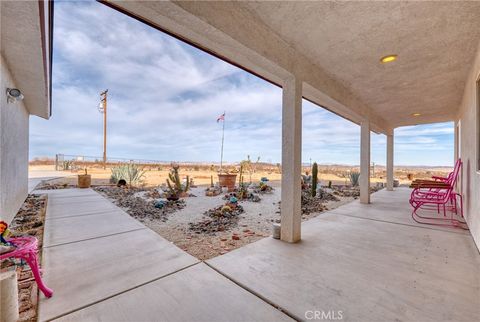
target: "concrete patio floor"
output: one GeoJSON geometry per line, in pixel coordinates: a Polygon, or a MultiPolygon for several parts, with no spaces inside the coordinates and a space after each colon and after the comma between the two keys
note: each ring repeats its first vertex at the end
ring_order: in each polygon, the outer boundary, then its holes
{"type": "Polygon", "coordinates": [[[79,321],[176,321],[180,320],[213,321],[286,321],[291,320],[288,316],[232,282],[149,229],[91,189],[61,189],[35,192],[48,194],[48,200],[45,227],[43,257],[43,277],[47,285],[54,290],[53,298],[47,299],[41,294],[39,309],[39,322],[57,319],[79,321]]]}
{"type": "Polygon", "coordinates": [[[295,244],[288,244],[267,238],[208,261],[209,265],[239,284],[277,306],[299,320],[306,320],[311,311],[341,312],[344,321],[478,321],[480,314],[480,256],[468,231],[416,224],[411,218],[408,200],[410,190],[400,188],[393,192],[383,190],[372,195],[373,204],[363,205],[356,201],[307,221],[302,224],[302,242],[295,244]]]}
{"type": "Polygon", "coordinates": [[[290,244],[267,238],[203,263],[183,251],[145,227],[91,189],[46,190],[49,195],[44,239],[43,264],[45,281],[55,292],[51,300],[41,296],[38,320],[94,321],[257,321],[308,320],[316,311],[349,321],[475,321],[480,315],[480,255],[467,231],[420,225],[411,220],[407,189],[398,189],[393,192],[381,191],[374,194],[370,206],[353,202],[303,223],[301,243],[290,244]]]}

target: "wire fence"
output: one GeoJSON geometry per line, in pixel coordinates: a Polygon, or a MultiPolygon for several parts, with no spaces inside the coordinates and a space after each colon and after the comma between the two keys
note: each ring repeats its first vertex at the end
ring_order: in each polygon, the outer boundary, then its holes
{"type": "MultiPolygon", "coordinates": [[[[59,171],[64,170],[75,170],[90,167],[112,167],[120,164],[124,164],[128,163],[151,168],[168,166],[174,163],[184,167],[186,165],[191,166],[200,166],[204,167],[219,166],[219,163],[213,162],[189,161],[169,161],[141,159],[122,158],[114,157],[108,157],[105,163],[103,161],[103,157],[95,156],[78,155],[56,154],[55,159],[55,170],[59,171]]],[[[231,164],[223,162],[225,166],[234,165],[233,163],[231,164]]]]}

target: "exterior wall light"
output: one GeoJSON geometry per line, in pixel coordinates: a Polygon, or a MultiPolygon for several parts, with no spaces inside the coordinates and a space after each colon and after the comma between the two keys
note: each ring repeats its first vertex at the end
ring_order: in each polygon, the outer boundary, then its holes
{"type": "Polygon", "coordinates": [[[413,113],[412,116],[417,117],[421,115],[420,113],[413,113]]]}
{"type": "Polygon", "coordinates": [[[6,92],[7,100],[8,103],[15,103],[15,102],[23,100],[24,96],[19,89],[13,88],[7,88],[6,92]]]}
{"type": "Polygon", "coordinates": [[[386,64],[384,63],[389,63],[395,61],[397,59],[397,55],[389,55],[382,57],[380,60],[381,63],[386,64]]]}

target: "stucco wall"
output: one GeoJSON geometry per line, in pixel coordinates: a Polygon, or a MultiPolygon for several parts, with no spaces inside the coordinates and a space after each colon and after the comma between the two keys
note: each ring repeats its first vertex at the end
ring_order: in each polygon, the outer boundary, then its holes
{"type": "Polygon", "coordinates": [[[477,105],[476,82],[480,73],[480,46],[475,60],[468,78],[459,115],[460,129],[460,140],[459,145],[460,149],[459,153],[463,162],[462,181],[461,191],[464,197],[464,210],[471,233],[479,250],[480,248],[480,172],[477,171],[476,164],[476,150],[479,149],[476,141],[477,131],[476,127],[477,111],[477,105]]]}
{"type": "Polygon", "coordinates": [[[13,104],[7,102],[5,92],[7,88],[15,88],[15,83],[4,59],[1,55],[1,76],[0,99],[0,218],[9,223],[15,215],[25,199],[28,192],[28,151],[29,129],[29,114],[22,101],[13,104]]]}

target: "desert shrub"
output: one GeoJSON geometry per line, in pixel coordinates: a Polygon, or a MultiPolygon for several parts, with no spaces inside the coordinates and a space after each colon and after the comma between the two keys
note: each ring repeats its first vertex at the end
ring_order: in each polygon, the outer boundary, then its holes
{"type": "Polygon", "coordinates": [[[360,172],[354,171],[353,171],[349,173],[349,177],[351,185],[354,187],[358,186],[359,182],[360,172]]]}
{"type": "Polygon", "coordinates": [[[112,168],[111,169],[111,175],[110,182],[115,184],[122,179],[126,181],[130,186],[140,183],[145,174],[145,171],[137,165],[132,163],[127,163],[125,164],[121,164],[112,168]]]}
{"type": "Polygon", "coordinates": [[[63,165],[63,170],[72,170],[74,165],[74,161],[72,160],[65,160],[64,162],[63,160],[62,167],[63,165]]]}

